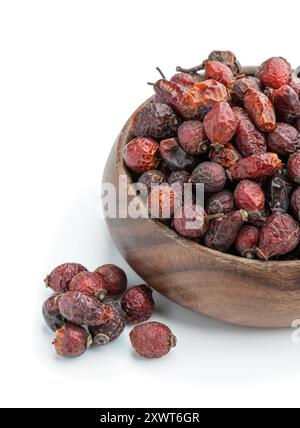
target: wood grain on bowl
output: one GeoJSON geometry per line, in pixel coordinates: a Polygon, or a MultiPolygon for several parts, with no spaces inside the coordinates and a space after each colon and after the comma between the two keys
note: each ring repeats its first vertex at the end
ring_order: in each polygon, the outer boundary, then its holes
{"type": "MultiPolygon", "coordinates": [[[[267,328],[290,327],[295,319],[300,319],[300,261],[268,261],[250,260],[215,251],[183,238],[178,235],[166,225],[151,219],[118,219],[107,219],[107,224],[114,241],[121,253],[129,264],[152,288],[173,301],[193,311],[230,323],[246,326],[267,328]]],[[[132,182],[130,175],[123,163],[122,148],[133,138],[130,132],[130,118],[113,147],[104,172],[103,181],[113,183],[118,190],[119,175],[127,175],[129,184],[132,182]]],[[[242,72],[250,74],[255,72],[256,67],[246,67],[242,72]]],[[[122,203],[117,199],[117,204],[122,203]]]]}

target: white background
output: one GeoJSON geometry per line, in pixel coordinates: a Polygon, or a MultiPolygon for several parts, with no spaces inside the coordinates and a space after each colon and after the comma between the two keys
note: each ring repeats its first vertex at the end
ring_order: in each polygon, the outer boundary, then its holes
{"type": "MultiPolygon", "coordinates": [[[[0,300],[1,333],[0,382],[2,406],[92,406],[96,407],[141,406],[233,407],[246,406],[299,406],[300,347],[291,342],[292,330],[257,330],[229,326],[191,313],[155,295],[158,307],[154,319],[167,322],[178,337],[178,347],[165,358],[157,361],[145,361],[135,356],[129,346],[128,331],[116,342],[104,348],[92,350],[78,360],[64,360],[57,358],[51,345],[52,334],[43,325],[40,311],[42,302],[48,295],[41,280],[54,266],[65,261],[79,261],[91,269],[107,262],[114,262],[126,267],[111,241],[98,212],[102,171],[110,149],[122,125],[137,106],[152,93],[146,82],[157,79],[155,68],[158,64],[168,77],[173,74],[176,65],[190,66],[199,63],[212,49],[232,49],[243,64],[256,64],[273,55],[285,56],[295,68],[300,62],[298,45],[300,4],[295,1],[253,1],[243,4],[234,0],[207,2],[196,0],[110,1],[44,0],[29,1],[1,0],[0,5],[0,166],[1,202],[0,243],[1,247],[0,300]]],[[[139,279],[128,269],[130,284],[140,283],[139,279]]]]}

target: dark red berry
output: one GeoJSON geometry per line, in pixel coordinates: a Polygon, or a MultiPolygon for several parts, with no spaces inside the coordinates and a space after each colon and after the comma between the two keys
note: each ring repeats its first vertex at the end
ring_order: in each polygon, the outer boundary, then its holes
{"type": "Polygon", "coordinates": [[[225,217],[216,219],[210,223],[210,227],[205,237],[205,243],[207,247],[220,251],[225,252],[229,250],[235,242],[237,235],[241,228],[244,222],[248,220],[248,215],[246,211],[243,210],[239,211],[235,211],[228,214],[225,217]]]}
{"type": "Polygon", "coordinates": [[[126,313],[127,319],[130,324],[137,324],[148,320],[152,315],[154,311],[154,301],[152,296],[152,292],[151,288],[146,285],[140,285],[131,288],[124,294],[121,301],[122,307],[126,313]]]}
{"type": "Polygon", "coordinates": [[[176,74],[171,78],[171,82],[177,83],[177,84],[187,88],[192,88],[195,84],[196,83],[203,80],[203,77],[200,75],[196,73],[192,74],[184,73],[181,72],[176,74]]]}
{"type": "Polygon", "coordinates": [[[160,153],[162,158],[167,165],[171,171],[186,170],[192,170],[197,163],[195,157],[189,154],[181,148],[176,138],[164,140],[160,142],[160,153]]]}
{"type": "Polygon", "coordinates": [[[216,148],[215,149],[213,145],[212,148],[209,154],[209,159],[213,162],[219,163],[221,165],[226,169],[230,168],[240,160],[242,159],[242,157],[232,144],[227,144],[227,145],[223,147],[216,148]]]}
{"type": "Polygon", "coordinates": [[[110,320],[112,317],[111,309],[106,305],[102,303],[95,297],[75,291],[69,291],[62,295],[59,299],[58,303],[60,312],[64,318],[73,323],[80,325],[95,326],[103,324],[110,320]]]}
{"type": "Polygon", "coordinates": [[[213,194],[209,199],[206,205],[206,210],[208,214],[208,215],[223,214],[227,214],[235,210],[234,197],[233,193],[228,190],[225,190],[218,193],[213,194]]]}
{"type": "Polygon", "coordinates": [[[178,128],[179,124],[178,118],[172,109],[168,105],[160,103],[150,103],[139,109],[132,119],[131,130],[132,134],[137,137],[150,137],[156,139],[160,139],[169,137],[173,136],[176,132],[178,128]]]}
{"type": "Polygon", "coordinates": [[[45,282],[46,286],[50,288],[56,292],[64,292],[69,290],[69,286],[71,281],[73,277],[84,271],[88,271],[85,267],[79,264],[75,263],[66,263],[57,267],[46,277],[45,282]]]}
{"type": "Polygon", "coordinates": [[[173,186],[175,184],[179,184],[182,191],[183,189],[184,184],[185,184],[189,182],[190,175],[188,172],[184,171],[175,171],[169,176],[168,181],[169,186],[173,186]]]}
{"type": "Polygon", "coordinates": [[[228,177],[232,180],[240,181],[244,179],[257,180],[272,176],[276,171],[282,167],[282,164],[277,154],[271,153],[268,153],[260,155],[253,155],[241,160],[234,165],[227,171],[228,177]]]}
{"type": "Polygon", "coordinates": [[[216,61],[220,62],[224,64],[231,69],[234,75],[236,75],[240,73],[241,69],[241,67],[235,55],[230,51],[221,51],[215,50],[217,51],[212,51],[208,57],[208,61],[216,61]]]}
{"type": "Polygon", "coordinates": [[[123,332],[125,328],[126,324],[126,318],[124,313],[119,303],[110,299],[105,301],[105,304],[109,306],[111,310],[112,314],[112,318],[104,324],[99,326],[89,327],[89,331],[93,339],[93,343],[97,346],[105,345],[119,337],[123,332]]]}
{"type": "Polygon", "coordinates": [[[298,150],[290,156],[288,163],[288,173],[291,180],[298,184],[300,184],[300,150],[298,150]]]}
{"type": "Polygon", "coordinates": [[[104,282],[101,276],[95,273],[87,272],[82,272],[72,279],[70,283],[69,290],[72,291],[77,291],[96,297],[100,300],[104,300],[106,296],[106,292],[104,288],[104,282]]]}
{"type": "Polygon", "coordinates": [[[140,137],[133,140],[124,147],[123,152],[123,157],[124,161],[128,168],[137,173],[143,174],[146,171],[156,169],[160,162],[159,148],[159,144],[155,141],[149,138],[144,138],[140,137]]]}
{"type": "Polygon", "coordinates": [[[271,88],[277,89],[289,83],[291,76],[292,71],[291,66],[284,58],[278,57],[272,57],[263,63],[260,67],[257,74],[258,77],[263,86],[271,88]]]}
{"type": "Polygon", "coordinates": [[[257,244],[258,245],[260,237],[260,229],[254,226],[248,225],[244,225],[241,229],[238,234],[236,239],[235,246],[238,253],[243,257],[251,259],[255,257],[255,252],[257,244]]]}
{"type": "Polygon", "coordinates": [[[287,212],[289,208],[290,202],[290,195],[293,189],[292,184],[288,177],[287,170],[285,169],[279,169],[275,174],[275,175],[270,178],[267,183],[267,188],[266,190],[269,207],[272,212],[287,212]]]}
{"type": "Polygon", "coordinates": [[[148,201],[149,212],[152,218],[163,220],[167,220],[173,217],[175,210],[180,202],[177,193],[169,186],[162,185],[162,186],[153,188],[149,196],[148,201]]]}
{"type": "Polygon", "coordinates": [[[156,98],[160,103],[164,103],[172,107],[177,112],[182,115],[182,100],[189,89],[175,82],[164,79],[160,79],[160,80],[156,82],[154,86],[154,90],[156,94],[156,98]]]}
{"type": "Polygon", "coordinates": [[[186,238],[195,239],[203,237],[207,231],[209,226],[207,215],[203,208],[194,204],[192,206],[186,207],[182,210],[182,214],[179,218],[174,218],[173,225],[178,234],[186,238]]]}
{"type": "Polygon", "coordinates": [[[217,163],[213,162],[203,162],[194,170],[191,176],[191,182],[194,184],[203,183],[205,192],[213,193],[221,191],[224,189],[226,182],[226,176],[225,171],[223,167],[217,163]]]}
{"type": "Polygon", "coordinates": [[[265,208],[265,198],[264,193],[261,187],[256,183],[252,181],[248,180],[242,180],[237,186],[235,190],[234,195],[235,204],[238,209],[242,209],[248,212],[249,214],[261,211],[265,208]]]}
{"type": "Polygon", "coordinates": [[[113,264],[107,264],[95,269],[95,273],[99,274],[103,281],[103,286],[106,292],[106,297],[117,298],[126,291],[127,283],[127,278],[126,274],[123,269],[113,264]]]}
{"type": "Polygon", "coordinates": [[[271,258],[287,254],[294,250],[298,245],[300,241],[300,230],[299,223],[294,220],[288,213],[274,213],[267,221],[261,230],[260,242],[256,251],[259,258],[264,260],[268,260],[271,258]]]}
{"type": "Polygon", "coordinates": [[[253,155],[263,154],[267,152],[267,148],[266,139],[263,133],[256,129],[256,128],[251,120],[245,110],[239,107],[234,107],[233,109],[237,122],[237,128],[235,136],[235,144],[238,150],[242,155],[243,157],[247,157],[253,155]]]}
{"type": "Polygon", "coordinates": [[[212,79],[217,81],[221,83],[229,89],[232,85],[234,81],[234,76],[232,70],[223,63],[218,61],[207,61],[205,64],[205,74],[207,79],[212,79]]]}
{"type": "Polygon", "coordinates": [[[286,123],[277,123],[275,130],[267,136],[267,141],[268,147],[272,152],[277,153],[284,156],[288,156],[293,153],[300,148],[300,134],[297,129],[290,125],[286,123]]]}
{"type": "MultiPolygon", "coordinates": [[[[300,95],[300,78],[296,75],[292,75],[292,76],[288,84],[298,95],[299,97],[300,95]]],[[[299,73],[299,68],[298,71],[299,73]]]]}
{"type": "Polygon", "coordinates": [[[289,123],[293,123],[296,119],[300,118],[300,101],[297,93],[288,85],[284,85],[278,89],[271,91],[269,95],[272,102],[274,106],[278,120],[289,123]]]}
{"type": "Polygon", "coordinates": [[[246,76],[236,80],[233,84],[231,88],[232,96],[232,98],[235,103],[236,104],[243,105],[244,100],[244,96],[248,89],[253,89],[259,92],[261,89],[260,81],[256,77],[250,76],[246,76]]]}
{"type": "Polygon", "coordinates": [[[252,89],[248,89],[244,97],[244,107],[258,129],[262,132],[271,132],[275,129],[276,123],[276,118],[274,108],[271,102],[266,95],[261,92],[256,91],[252,89]]]}
{"type": "Polygon", "coordinates": [[[178,139],[181,146],[186,152],[192,155],[199,155],[203,154],[207,152],[209,147],[209,142],[207,138],[204,130],[204,126],[202,122],[194,120],[195,121],[189,120],[191,121],[186,121],[179,127],[178,132],[178,139]]]}
{"type": "Polygon", "coordinates": [[[150,170],[141,175],[138,181],[139,183],[143,184],[147,187],[148,191],[150,191],[152,186],[155,185],[159,185],[166,182],[167,181],[166,177],[161,171],[157,170],[150,170]]]}
{"type": "Polygon", "coordinates": [[[137,353],[141,356],[145,358],[151,359],[156,358],[160,358],[168,354],[172,347],[176,347],[176,339],[169,328],[165,325],[157,322],[151,322],[135,326],[130,333],[130,338],[132,346],[137,353]]]}
{"type": "Polygon", "coordinates": [[[46,300],[43,305],[42,309],[42,313],[46,323],[51,330],[55,331],[63,325],[65,320],[61,314],[58,306],[58,302],[59,298],[61,295],[60,293],[56,293],[46,300]]]}
{"type": "Polygon", "coordinates": [[[81,356],[92,343],[91,337],[84,328],[76,325],[70,324],[66,324],[56,331],[56,336],[53,342],[55,348],[58,355],[67,358],[72,358],[81,356]]]}
{"type": "Polygon", "coordinates": [[[233,137],[236,131],[237,127],[237,122],[234,114],[230,106],[227,102],[221,102],[216,104],[206,116],[203,123],[206,135],[210,141],[212,145],[223,146],[227,144],[233,137]]]}
{"type": "Polygon", "coordinates": [[[293,192],[291,200],[291,207],[294,215],[297,220],[300,221],[300,187],[299,187],[293,192]]]}

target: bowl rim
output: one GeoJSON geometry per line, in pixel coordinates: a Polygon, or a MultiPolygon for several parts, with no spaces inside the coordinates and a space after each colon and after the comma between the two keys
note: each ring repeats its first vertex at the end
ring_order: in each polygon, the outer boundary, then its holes
{"type": "MultiPolygon", "coordinates": [[[[183,237],[178,234],[170,227],[157,220],[149,218],[147,220],[155,223],[156,227],[159,227],[167,237],[174,240],[183,247],[188,247],[199,252],[204,253],[231,263],[237,263],[244,265],[248,268],[252,266],[260,269],[264,267],[268,270],[276,266],[278,268],[285,266],[291,268],[295,267],[300,268],[300,260],[291,260],[283,261],[271,260],[267,261],[255,259],[249,259],[239,256],[221,252],[217,250],[211,249],[201,244],[189,239],[183,237]]],[[[153,96],[140,105],[130,117],[121,131],[116,141],[116,166],[118,175],[126,175],[129,184],[134,184],[129,170],[126,166],[123,160],[123,148],[134,137],[131,133],[131,122],[132,118],[137,112],[141,108],[149,103],[153,100],[153,96]]],[[[242,68],[242,74],[254,75],[258,67],[256,66],[247,66],[242,68]]],[[[132,197],[128,191],[128,197],[132,197]]]]}

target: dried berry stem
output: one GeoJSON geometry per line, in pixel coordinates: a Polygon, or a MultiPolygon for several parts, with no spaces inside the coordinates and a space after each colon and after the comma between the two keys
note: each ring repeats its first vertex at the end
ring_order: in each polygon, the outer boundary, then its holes
{"type": "Polygon", "coordinates": [[[210,221],[220,218],[222,218],[226,215],[223,213],[219,213],[215,214],[209,215],[206,217],[208,221],[210,221]]]}
{"type": "Polygon", "coordinates": [[[176,67],[176,71],[179,72],[190,74],[194,74],[198,72],[199,71],[203,70],[204,68],[203,64],[187,69],[183,68],[179,66],[176,67]]]}
{"type": "Polygon", "coordinates": [[[167,80],[165,75],[159,67],[156,67],[156,69],[164,80],[167,80]]]}

